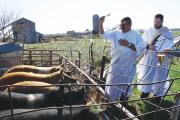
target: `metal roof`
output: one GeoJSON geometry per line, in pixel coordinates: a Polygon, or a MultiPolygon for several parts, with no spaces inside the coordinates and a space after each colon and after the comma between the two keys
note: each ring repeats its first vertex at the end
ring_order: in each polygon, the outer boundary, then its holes
{"type": "Polygon", "coordinates": [[[4,43],[0,42],[0,53],[6,53],[16,51],[22,50],[22,47],[20,45],[12,43],[4,43]]]}

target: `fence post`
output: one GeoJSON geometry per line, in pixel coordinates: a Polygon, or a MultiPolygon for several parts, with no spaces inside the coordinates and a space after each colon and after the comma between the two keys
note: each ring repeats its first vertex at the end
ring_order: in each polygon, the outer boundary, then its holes
{"type": "Polygon", "coordinates": [[[78,50],[78,56],[79,62],[78,66],[80,69],[81,63],[80,65],[81,59],[81,54],[78,50]]]}
{"type": "Polygon", "coordinates": [[[52,60],[53,62],[52,55],[52,50],[49,51],[50,57],[50,66],[52,66],[52,60]]]}
{"type": "Polygon", "coordinates": [[[43,60],[44,62],[43,57],[43,50],[40,50],[41,54],[40,52],[41,56],[41,66],[44,66],[43,60]]]}
{"type": "Polygon", "coordinates": [[[103,75],[105,66],[106,60],[105,62],[106,58],[105,56],[102,56],[102,60],[100,64],[101,64],[100,79],[104,78],[103,77],[103,75]]]}
{"type": "Polygon", "coordinates": [[[175,98],[175,106],[179,106],[179,107],[175,107],[174,110],[173,116],[173,120],[180,120],[180,97],[180,93],[176,95],[175,98]]]}

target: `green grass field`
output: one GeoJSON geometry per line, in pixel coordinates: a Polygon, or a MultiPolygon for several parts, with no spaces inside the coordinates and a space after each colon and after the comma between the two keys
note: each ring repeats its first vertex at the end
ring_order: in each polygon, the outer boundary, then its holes
{"type": "Polygon", "coordinates": [[[180,31],[175,31],[177,32],[173,32],[174,37],[175,36],[180,35],[180,31]]]}
{"type": "MultiPolygon", "coordinates": [[[[82,39],[74,41],[52,41],[48,43],[29,44],[26,44],[25,47],[27,49],[52,49],[57,50],[61,49],[70,50],[76,50],[80,51],[82,55],[82,59],[84,59],[84,60],[89,58],[88,53],[89,55],[89,48],[92,43],[93,43],[93,50],[95,62],[101,60],[101,58],[103,54],[104,46],[110,46],[110,43],[102,40],[103,39],[91,39],[85,38],[87,39],[82,39]]],[[[136,102],[129,104],[131,105],[130,110],[132,109],[132,112],[135,114],[142,114],[151,111],[155,110],[155,107],[151,105],[148,103],[140,101],[141,102],[136,102]]],[[[180,62],[179,59],[175,58],[173,60],[173,64],[171,65],[170,76],[172,78],[180,78],[180,62]]],[[[145,120],[156,120],[156,118],[157,116],[161,118],[163,120],[167,120],[170,118],[170,114],[167,114],[169,113],[164,111],[162,112],[157,112],[154,114],[145,115],[142,119],[145,120]]],[[[164,102],[162,105],[162,107],[169,107],[173,106],[174,95],[169,97],[166,97],[164,102]]],[[[180,92],[180,86],[179,88],[180,83],[180,79],[179,80],[175,80],[171,88],[171,91],[176,92],[180,92]]],[[[139,91],[135,88],[133,91],[133,93],[135,96],[139,96],[140,95],[139,91]]],[[[175,35],[180,35],[180,32],[176,33],[173,34],[175,35]]],[[[108,49],[105,49],[105,53],[108,53],[108,49]]]]}

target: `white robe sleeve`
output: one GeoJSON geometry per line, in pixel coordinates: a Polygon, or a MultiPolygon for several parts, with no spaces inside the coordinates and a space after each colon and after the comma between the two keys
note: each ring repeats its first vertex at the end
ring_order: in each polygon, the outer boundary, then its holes
{"type": "Polygon", "coordinates": [[[111,41],[112,43],[112,48],[116,48],[118,43],[117,41],[121,39],[125,39],[124,38],[123,34],[119,31],[108,31],[101,35],[102,38],[108,41],[111,41]]]}
{"type": "Polygon", "coordinates": [[[103,34],[101,34],[101,37],[106,40],[112,41],[113,39],[113,34],[112,33],[114,32],[108,31],[103,34]]]}
{"type": "Polygon", "coordinates": [[[146,30],[142,35],[143,40],[145,44],[148,44],[148,32],[146,30]]]}
{"type": "Polygon", "coordinates": [[[158,34],[159,36],[159,34],[156,29],[152,28],[148,28],[150,29],[146,30],[142,36],[143,40],[147,46],[147,44],[151,44],[155,37],[157,37],[158,34]]]}
{"type": "Polygon", "coordinates": [[[143,40],[141,36],[138,34],[136,37],[136,43],[135,47],[136,47],[137,56],[141,55],[145,52],[146,48],[146,45],[143,40]]]}
{"type": "Polygon", "coordinates": [[[163,33],[158,39],[158,42],[155,44],[156,48],[157,51],[161,52],[167,49],[173,49],[171,48],[175,45],[174,44],[172,37],[172,34],[169,32],[165,32],[167,33],[163,33]]]}

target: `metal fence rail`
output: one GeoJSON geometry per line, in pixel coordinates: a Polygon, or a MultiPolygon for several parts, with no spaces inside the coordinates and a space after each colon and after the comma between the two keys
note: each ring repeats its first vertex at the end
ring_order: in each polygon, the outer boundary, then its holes
{"type": "Polygon", "coordinates": [[[26,49],[22,51],[22,63],[25,64],[29,64],[39,66],[50,66],[57,65],[62,63],[62,55],[66,56],[66,57],[74,63],[76,63],[76,65],[80,67],[81,54],[79,51],[75,50],[34,50],[26,49]]]}

